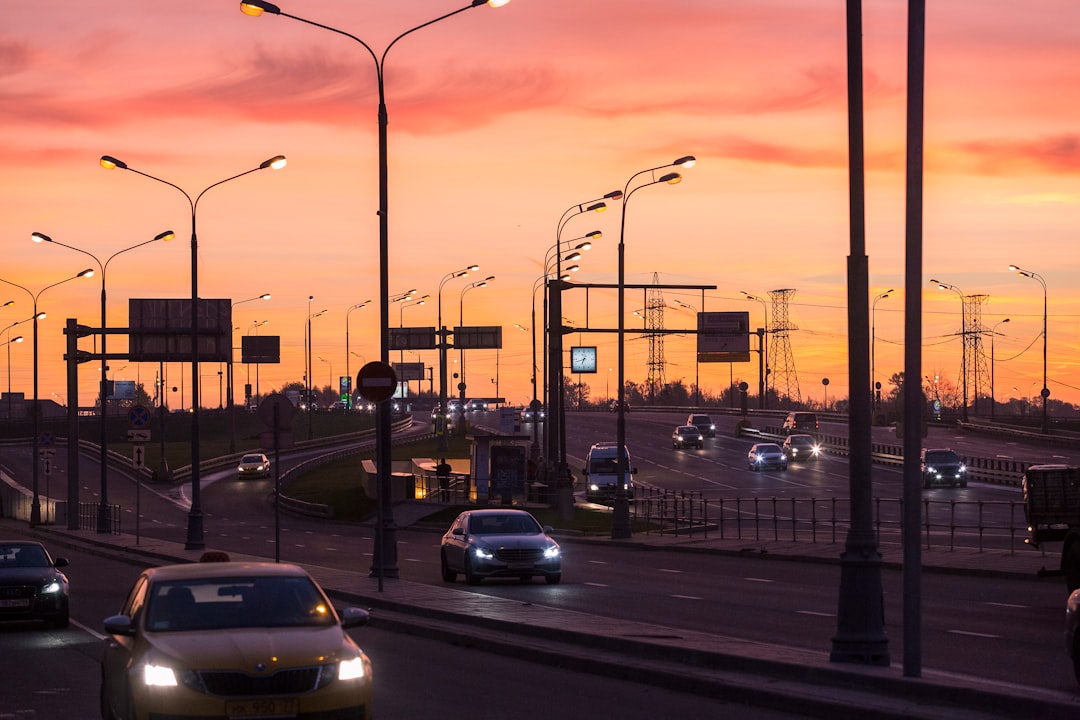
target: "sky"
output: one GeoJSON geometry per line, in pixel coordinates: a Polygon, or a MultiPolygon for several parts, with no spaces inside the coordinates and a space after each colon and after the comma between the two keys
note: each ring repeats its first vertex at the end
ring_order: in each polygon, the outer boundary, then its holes
{"type": "MultiPolygon", "coordinates": [[[[847,264],[849,249],[845,2],[830,0],[514,0],[500,9],[482,5],[407,35],[387,52],[383,72],[388,116],[389,292],[431,295],[425,305],[389,305],[390,326],[435,326],[440,302],[444,325],[502,325],[503,349],[470,351],[465,361],[469,396],[501,396],[516,405],[531,399],[532,336],[541,312],[535,288],[550,250],[601,230],[573,282],[616,283],[621,227],[627,284],[716,285],[715,291],[663,290],[665,328],[694,328],[693,310],[749,312],[752,327],[763,325],[763,306],[743,296],[787,292],[788,384],[805,402],[848,396],[847,264]],[[642,187],[601,214],[574,210],[686,154],[698,158],[679,184],[642,187]],[[467,278],[447,278],[472,263],[481,269],[467,278]]],[[[101,277],[63,282],[95,262],[69,249],[30,242],[34,230],[104,259],[171,229],[177,236],[114,256],[106,270],[108,327],[127,327],[127,299],[191,297],[191,204],[177,189],[128,171],[102,169],[97,159],[108,154],[197,198],[199,297],[232,299],[235,347],[244,334],[280,335],[283,362],[258,369],[263,394],[302,377],[307,316],[327,310],[312,321],[313,383],[323,386],[379,357],[379,218],[376,62],[360,42],[286,17],[243,15],[236,0],[60,2],[5,0],[0,12],[0,277],[29,291],[0,283],[0,328],[28,319],[39,292],[39,397],[65,400],[63,319],[99,326],[101,277]],[[212,188],[280,153],[288,167],[251,173],[212,188]]],[[[1080,404],[1080,254],[1073,249],[1080,220],[1080,5],[1072,0],[955,0],[927,5],[922,283],[922,373],[960,383],[962,296],[978,296],[986,351],[993,336],[995,396],[1033,397],[1042,385],[1043,287],[1008,270],[1013,263],[1041,276],[1047,288],[1047,374],[1051,397],[1080,404]],[[959,289],[949,293],[929,284],[931,277],[959,289]]],[[[867,0],[863,4],[867,253],[870,296],[896,291],[872,306],[874,377],[884,384],[904,363],[906,62],[907,2],[867,0]]],[[[463,6],[463,0],[281,0],[282,11],[353,34],[380,56],[397,35],[463,6]]],[[[732,380],[757,386],[757,363],[695,365],[692,334],[664,337],[664,378],[718,392],[732,380]]],[[[598,289],[563,297],[568,326],[616,328],[616,292],[598,289]]],[[[598,346],[598,374],[582,377],[596,399],[615,395],[617,351],[613,333],[574,333],[565,344],[598,346]]],[[[22,323],[0,334],[0,343],[23,334],[28,341],[3,348],[12,390],[32,394],[31,326],[22,323]]],[[[631,331],[626,344],[626,379],[645,382],[650,342],[631,331]]],[[[113,360],[109,377],[153,384],[157,366],[113,360]]],[[[79,404],[92,407],[98,390],[96,362],[80,369],[79,404]]],[[[216,364],[201,364],[203,406],[221,403],[216,364]]],[[[641,328],[644,292],[628,292],[626,328],[641,328]]],[[[433,350],[403,357],[438,366],[433,350]]],[[[171,367],[169,385],[177,381],[191,366],[171,367]]]]}

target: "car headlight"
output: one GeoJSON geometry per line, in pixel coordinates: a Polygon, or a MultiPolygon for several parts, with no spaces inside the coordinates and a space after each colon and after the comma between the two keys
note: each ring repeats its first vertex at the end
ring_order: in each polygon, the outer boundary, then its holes
{"type": "Polygon", "coordinates": [[[366,676],[366,669],[363,656],[359,656],[348,660],[344,660],[340,662],[338,669],[338,679],[344,681],[362,679],[366,676]]]}
{"type": "Polygon", "coordinates": [[[172,668],[167,666],[148,663],[144,665],[143,674],[144,684],[151,687],[174,687],[178,685],[176,675],[172,668]]]}
{"type": "Polygon", "coordinates": [[[473,549],[474,556],[479,559],[489,560],[494,558],[494,553],[493,553],[485,547],[477,546],[473,549]]]}
{"type": "Polygon", "coordinates": [[[544,554],[544,559],[550,559],[558,557],[560,554],[560,548],[554,545],[545,549],[544,554]]]}
{"type": "Polygon", "coordinates": [[[763,457],[760,455],[755,455],[753,459],[755,463],[760,463],[763,461],[763,457]]]}
{"type": "Polygon", "coordinates": [[[965,474],[967,469],[965,465],[961,464],[959,467],[958,472],[960,474],[965,474]]]}
{"type": "Polygon", "coordinates": [[[595,483],[591,483],[588,488],[592,491],[599,491],[599,485],[595,483]]]}
{"type": "Polygon", "coordinates": [[[60,581],[54,580],[44,585],[44,586],[41,590],[41,594],[53,594],[61,592],[61,586],[60,581]]]}

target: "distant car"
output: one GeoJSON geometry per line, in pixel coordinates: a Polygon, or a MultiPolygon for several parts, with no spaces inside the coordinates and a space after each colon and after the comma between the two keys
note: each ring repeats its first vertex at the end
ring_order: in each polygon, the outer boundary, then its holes
{"type": "Polygon", "coordinates": [[[545,421],[546,414],[542,405],[538,411],[534,411],[532,407],[526,406],[520,410],[520,418],[523,423],[530,423],[536,421],[537,419],[541,422],[545,421]]]}
{"type": "Polygon", "coordinates": [[[465,411],[470,413],[475,412],[485,412],[489,410],[489,404],[486,400],[478,399],[471,399],[465,405],[465,411]]]}
{"type": "Polygon", "coordinates": [[[269,477],[271,468],[270,462],[265,454],[257,453],[250,453],[242,456],[237,469],[239,478],[256,477],[269,477]]]}
{"type": "Polygon", "coordinates": [[[346,401],[340,401],[340,400],[332,403],[329,407],[329,412],[344,412],[348,409],[346,401]]]}
{"type": "MultiPolygon", "coordinates": [[[[618,442],[601,442],[593,444],[588,452],[582,472],[585,482],[585,497],[588,502],[601,502],[613,500],[617,493],[619,468],[616,461],[618,442]]],[[[631,462],[629,449],[624,444],[623,451],[625,493],[628,499],[633,499],[634,495],[632,476],[638,472],[631,462]]]]}
{"type": "Polygon", "coordinates": [[[68,559],[61,557],[53,558],[40,542],[15,540],[11,541],[0,541],[0,621],[28,621],[39,620],[58,628],[66,628],[69,624],[69,583],[67,577],[58,569],[68,565],[68,559]]]}
{"type": "Polygon", "coordinates": [[[512,509],[480,509],[462,512],[454,521],[442,538],[440,551],[442,578],[445,582],[454,582],[460,572],[468,584],[475,585],[489,577],[516,577],[525,582],[535,576],[542,576],[548,584],[558,584],[561,579],[561,552],[558,543],[550,537],[551,528],[543,526],[527,511],[512,509]]]}
{"type": "Polygon", "coordinates": [[[1068,598],[1066,610],[1066,621],[1065,640],[1068,656],[1072,659],[1074,674],[1078,682],[1080,682],[1080,589],[1073,591],[1068,598]]]}
{"type": "Polygon", "coordinates": [[[818,432],[819,428],[818,420],[816,414],[812,412],[790,412],[785,419],[782,426],[782,433],[785,435],[805,433],[813,434],[818,432]]]}
{"type": "Polygon", "coordinates": [[[765,442],[753,444],[748,453],[748,468],[752,470],[774,469],[787,470],[788,460],[781,447],[775,443],[765,442]]]}
{"type": "Polygon", "coordinates": [[[938,485],[961,487],[967,487],[967,469],[961,458],[952,449],[923,449],[920,458],[923,488],[928,489],[938,485]]]}
{"type": "Polygon", "coordinates": [[[366,624],[370,615],[360,608],[345,608],[339,616],[326,594],[304,569],[294,564],[265,562],[198,562],[145,569],[135,581],[118,614],[103,620],[107,639],[102,656],[101,716],[105,718],[357,718],[372,719],[372,677],[370,660],[344,630],[366,624]]]}
{"type": "Polygon", "coordinates": [[[687,419],[686,424],[696,426],[703,437],[707,437],[712,438],[716,436],[716,427],[708,414],[690,414],[687,419]]]}
{"type": "Polygon", "coordinates": [[[806,434],[794,434],[786,437],[783,444],[782,448],[789,462],[806,462],[815,461],[820,458],[822,453],[821,448],[813,436],[806,434]]]}
{"type": "MultiPolygon", "coordinates": [[[[612,400],[610,403],[609,408],[611,412],[618,412],[619,406],[619,400],[612,400]]],[[[631,407],[628,402],[624,401],[623,404],[623,412],[627,413],[631,411],[631,407]]]]}
{"type": "Polygon", "coordinates": [[[690,447],[704,448],[704,440],[701,433],[697,427],[693,425],[682,425],[675,428],[672,433],[672,448],[679,449],[690,447]]]}

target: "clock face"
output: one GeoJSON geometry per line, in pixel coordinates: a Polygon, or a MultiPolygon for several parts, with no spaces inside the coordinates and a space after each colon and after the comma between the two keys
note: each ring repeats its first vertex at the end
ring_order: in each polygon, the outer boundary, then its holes
{"type": "Polygon", "coordinates": [[[571,348],[571,371],[575,373],[596,373],[596,346],[580,346],[571,348]]]}

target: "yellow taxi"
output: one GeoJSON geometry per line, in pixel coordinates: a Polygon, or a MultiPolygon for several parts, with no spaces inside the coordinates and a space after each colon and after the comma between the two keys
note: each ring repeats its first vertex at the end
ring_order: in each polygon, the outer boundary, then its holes
{"type": "Polygon", "coordinates": [[[370,660],[344,630],[366,624],[370,615],[360,608],[345,608],[339,615],[315,580],[298,565],[255,562],[203,562],[146,569],[136,580],[118,614],[104,620],[107,637],[102,662],[101,715],[107,720],[149,720],[153,718],[228,718],[253,720],[261,718],[349,719],[368,720],[372,717],[372,677],[370,660]]]}

